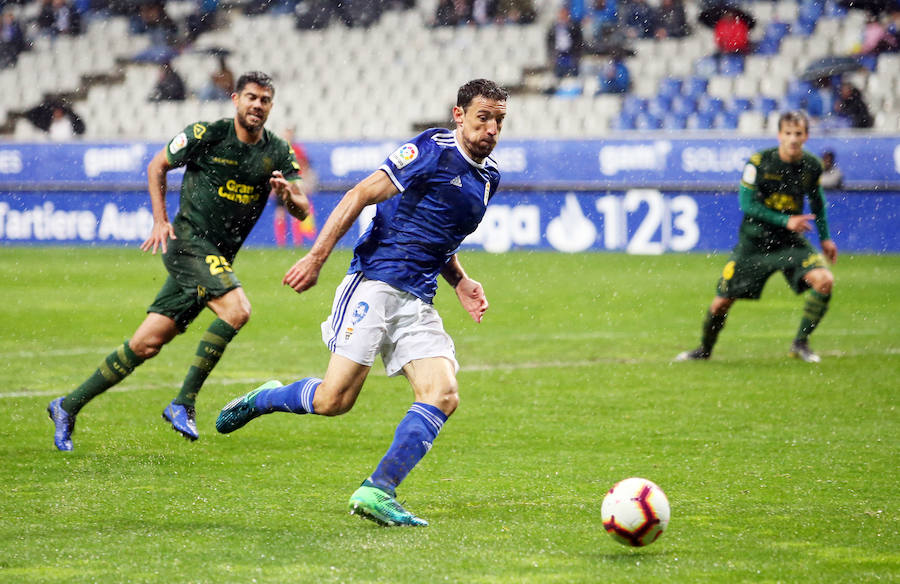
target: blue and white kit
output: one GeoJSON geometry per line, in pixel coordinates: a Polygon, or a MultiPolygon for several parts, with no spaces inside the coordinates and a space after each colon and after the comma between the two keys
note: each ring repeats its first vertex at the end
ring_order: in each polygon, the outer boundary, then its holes
{"type": "Polygon", "coordinates": [[[322,325],[322,338],[331,351],[364,365],[372,365],[377,354],[382,355],[388,375],[397,375],[410,360],[440,356],[450,359],[458,370],[452,340],[443,329],[442,322],[432,303],[437,287],[437,277],[467,236],[475,231],[484,216],[487,204],[498,188],[500,175],[495,162],[488,156],[481,165],[466,155],[457,143],[453,131],[430,128],[399,148],[380,166],[401,193],[379,204],[372,223],[356,244],[348,275],[337,289],[331,315],[322,325]]]}

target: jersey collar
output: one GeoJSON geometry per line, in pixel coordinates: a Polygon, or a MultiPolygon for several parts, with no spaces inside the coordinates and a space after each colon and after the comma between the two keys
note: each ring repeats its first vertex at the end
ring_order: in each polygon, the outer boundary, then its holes
{"type": "MultiPolygon", "coordinates": [[[[484,162],[480,163],[476,162],[466,154],[466,153],[461,147],[457,140],[457,136],[454,130],[453,137],[454,145],[465,160],[471,165],[479,169],[486,169],[486,163],[484,162]]],[[[487,160],[487,158],[484,159],[487,160]]]]}

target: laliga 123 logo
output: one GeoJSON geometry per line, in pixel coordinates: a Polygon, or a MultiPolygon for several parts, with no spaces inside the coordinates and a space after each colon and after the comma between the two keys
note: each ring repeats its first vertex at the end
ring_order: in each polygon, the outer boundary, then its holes
{"type": "Polygon", "coordinates": [[[418,155],[418,150],[415,144],[411,143],[406,143],[396,150],[389,158],[396,168],[401,169],[416,159],[418,155]]]}

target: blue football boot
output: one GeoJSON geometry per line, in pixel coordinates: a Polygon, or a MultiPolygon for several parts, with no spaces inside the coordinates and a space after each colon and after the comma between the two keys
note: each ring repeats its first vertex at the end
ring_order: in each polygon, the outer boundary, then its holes
{"type": "Polygon", "coordinates": [[[175,431],[179,432],[186,438],[192,441],[197,440],[199,436],[195,420],[196,416],[194,407],[177,404],[173,401],[165,409],[161,415],[164,419],[170,422],[175,431]]]}
{"type": "Polygon", "coordinates": [[[47,408],[48,415],[55,425],[54,442],[59,451],[69,451],[73,450],[73,444],[71,438],[75,426],[76,416],[65,411],[61,405],[64,398],[60,397],[51,401],[47,408]]]}

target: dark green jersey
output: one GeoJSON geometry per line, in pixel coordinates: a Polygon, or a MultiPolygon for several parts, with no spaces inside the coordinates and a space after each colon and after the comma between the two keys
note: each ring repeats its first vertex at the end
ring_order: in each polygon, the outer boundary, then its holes
{"type": "Polygon", "coordinates": [[[222,256],[232,260],[264,210],[270,190],[269,181],[272,171],[280,170],[288,181],[299,178],[299,167],[293,150],[287,142],[264,128],[261,140],[255,144],[245,144],[237,138],[232,117],[210,123],[200,122],[189,125],[166,145],[165,151],[168,162],[174,167],[186,166],[180,197],[179,210],[173,222],[178,245],[190,246],[190,242],[197,242],[205,249],[210,243],[217,248],[222,256]]]}
{"type": "Polygon", "coordinates": [[[740,192],[740,203],[744,215],[740,230],[741,239],[746,239],[757,246],[772,248],[796,244],[802,236],[786,228],[789,217],[804,212],[804,197],[809,199],[810,211],[816,215],[816,223],[820,239],[829,239],[824,195],[819,185],[819,179],[822,173],[822,164],[818,158],[805,151],[798,162],[785,162],[780,158],[777,147],[759,151],[749,159],[742,176],[740,192]]]}

